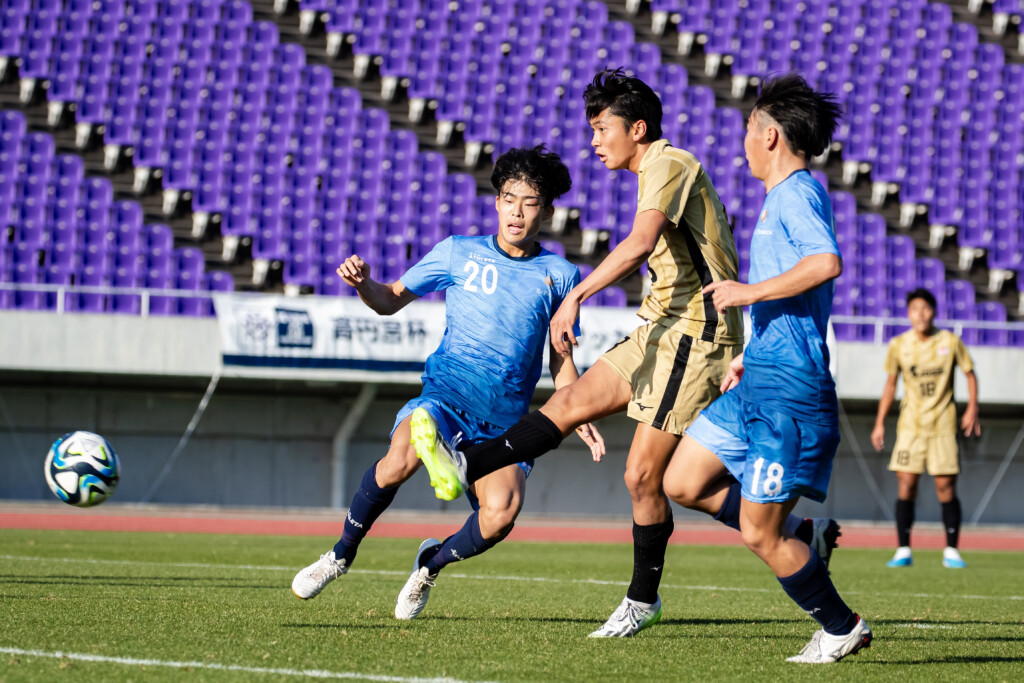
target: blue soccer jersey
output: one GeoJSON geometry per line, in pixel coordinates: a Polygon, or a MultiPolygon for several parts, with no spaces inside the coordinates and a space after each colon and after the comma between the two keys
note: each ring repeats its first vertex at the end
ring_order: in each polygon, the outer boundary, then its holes
{"type": "Polygon", "coordinates": [[[423,376],[423,397],[436,397],[476,418],[507,428],[526,413],[540,375],[551,317],[567,294],[580,282],[579,268],[544,248],[532,256],[513,258],[499,248],[496,236],[474,237],[451,236],[438,244],[400,279],[406,289],[419,296],[446,289],[446,329],[439,348],[428,357],[423,376]]]}
{"type": "MultiPolygon", "coordinates": [[[[753,304],[751,308],[752,336],[744,354],[744,376],[735,390],[747,402],[768,405],[796,419],[821,424],[834,424],[837,420],[837,402],[834,382],[829,371],[829,353],[826,345],[827,325],[833,299],[833,285],[830,281],[798,296],[753,304]]],[[[791,270],[803,257],[827,253],[841,256],[836,240],[833,214],[827,191],[805,170],[793,173],[768,193],[751,241],[749,281],[752,285],[791,270]]]]}

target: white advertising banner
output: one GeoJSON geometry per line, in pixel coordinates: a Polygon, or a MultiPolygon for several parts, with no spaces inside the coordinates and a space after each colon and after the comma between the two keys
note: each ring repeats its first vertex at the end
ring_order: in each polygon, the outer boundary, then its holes
{"type": "MultiPolygon", "coordinates": [[[[422,372],[426,358],[439,346],[446,327],[444,303],[415,301],[392,316],[379,316],[355,297],[297,297],[233,294],[214,295],[214,304],[219,325],[224,365],[256,368],[357,370],[387,372],[422,372]]],[[[581,314],[581,335],[574,357],[580,370],[593,364],[600,355],[642,322],[631,309],[583,306],[581,314]]]]}

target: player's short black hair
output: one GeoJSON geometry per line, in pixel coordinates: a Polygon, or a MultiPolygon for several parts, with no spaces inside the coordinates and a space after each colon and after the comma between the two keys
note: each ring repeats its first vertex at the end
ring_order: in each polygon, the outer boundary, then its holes
{"type": "Polygon", "coordinates": [[[789,73],[775,77],[770,77],[762,82],[759,96],[754,106],[754,113],[762,112],[779,124],[788,145],[794,153],[803,153],[808,158],[820,155],[831,142],[843,111],[832,93],[816,92],[799,74],[789,73]]]}
{"type": "Polygon", "coordinates": [[[535,187],[540,193],[545,205],[551,205],[553,201],[571,189],[572,181],[568,169],[557,154],[549,151],[542,144],[531,148],[513,148],[500,155],[494,164],[491,179],[492,186],[500,193],[508,181],[524,181],[535,187]]]}
{"type": "Polygon", "coordinates": [[[930,307],[934,312],[937,307],[935,296],[928,290],[923,288],[916,288],[916,289],[909,291],[906,296],[906,300],[907,306],[913,299],[923,299],[930,307]]]}
{"type": "Polygon", "coordinates": [[[663,112],[661,102],[656,94],[648,85],[638,78],[626,75],[622,69],[604,70],[596,74],[591,84],[586,87],[583,94],[588,122],[602,113],[607,108],[612,114],[625,120],[628,130],[636,121],[643,120],[647,126],[646,142],[652,142],[662,137],[662,122],[663,112]]]}

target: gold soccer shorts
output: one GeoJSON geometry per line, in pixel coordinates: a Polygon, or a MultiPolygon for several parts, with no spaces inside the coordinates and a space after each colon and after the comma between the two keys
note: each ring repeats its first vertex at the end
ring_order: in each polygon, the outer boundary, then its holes
{"type": "Polygon", "coordinates": [[[910,434],[898,434],[889,465],[891,471],[921,474],[925,472],[926,466],[929,475],[936,476],[958,475],[960,471],[958,449],[955,434],[939,436],[926,436],[910,434]]]}
{"type": "Polygon", "coordinates": [[[599,358],[610,365],[632,387],[632,395],[627,411],[628,417],[663,431],[681,436],[700,411],[721,395],[720,386],[728,370],[729,363],[742,351],[742,345],[726,345],[703,341],[649,321],[635,330],[599,358]]]}

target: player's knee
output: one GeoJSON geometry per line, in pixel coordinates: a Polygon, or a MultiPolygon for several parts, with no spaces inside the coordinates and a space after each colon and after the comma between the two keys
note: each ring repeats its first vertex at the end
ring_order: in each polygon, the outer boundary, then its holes
{"type": "Polygon", "coordinates": [[[652,496],[660,496],[661,492],[661,482],[656,480],[654,473],[648,468],[643,466],[627,467],[624,476],[624,481],[632,497],[637,498],[652,496]]]}
{"type": "Polygon", "coordinates": [[[495,505],[481,506],[478,519],[482,536],[489,541],[497,538],[503,538],[510,532],[519,513],[521,506],[510,500],[506,505],[495,505]]]}
{"type": "Polygon", "coordinates": [[[684,507],[690,508],[695,506],[697,501],[697,494],[690,483],[681,478],[675,478],[671,480],[666,479],[663,483],[663,489],[666,496],[673,501],[684,507]]]}
{"type": "Polygon", "coordinates": [[[772,535],[766,533],[764,529],[750,524],[741,524],[741,538],[746,547],[752,551],[762,558],[772,539],[772,535]]]}
{"type": "Polygon", "coordinates": [[[376,473],[376,482],[383,487],[390,487],[399,486],[410,478],[419,468],[420,463],[413,448],[410,446],[406,448],[392,448],[385,457],[378,463],[376,473]]]}

